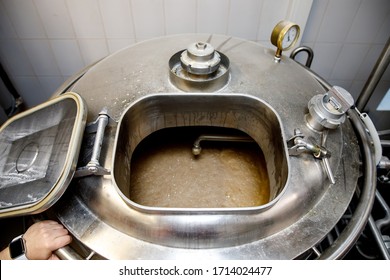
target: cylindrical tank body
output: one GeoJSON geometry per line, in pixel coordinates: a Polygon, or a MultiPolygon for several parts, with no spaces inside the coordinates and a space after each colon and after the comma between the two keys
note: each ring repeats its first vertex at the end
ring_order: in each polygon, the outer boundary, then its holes
{"type": "MultiPolygon", "coordinates": [[[[99,164],[110,171],[108,175],[75,178],[64,197],[56,204],[54,211],[58,218],[80,242],[107,259],[190,259],[196,257],[204,259],[289,259],[298,257],[321,241],[343,215],[354,193],[359,173],[359,147],[352,127],[348,120],[335,129],[316,131],[306,124],[307,103],[313,96],[326,93],[323,87],[295,61],[283,56],[279,64],[274,61],[274,51],[253,42],[230,37],[205,34],[166,37],[143,42],[117,52],[94,65],[68,89],[81,95],[88,105],[88,121],[95,121],[102,109],[106,110],[110,120],[105,132],[99,164]],[[132,160],[137,147],[148,137],[163,130],[170,133],[170,142],[194,130],[199,131],[204,128],[210,133],[223,131],[237,131],[250,137],[263,153],[269,185],[269,197],[265,203],[232,206],[201,204],[189,207],[185,201],[181,204],[164,205],[135,201],[132,192],[134,185],[132,160]],[[171,57],[197,42],[210,44],[221,55],[225,68],[221,75],[184,83],[172,73],[171,57]],[[331,156],[325,160],[317,157],[309,150],[299,150],[298,154],[292,152],[291,142],[298,130],[307,143],[325,147],[331,156]],[[333,172],[335,183],[331,184],[327,174],[327,168],[333,172]]],[[[161,190],[157,202],[177,184],[183,184],[180,178],[166,181],[168,167],[145,185],[161,190]]],[[[187,176],[192,183],[200,177],[207,177],[207,172],[195,170],[186,174],[180,172],[183,164],[178,164],[169,176],[187,176]]],[[[228,199],[242,190],[233,188],[223,199],[228,199]]],[[[206,198],[214,190],[210,188],[197,192],[206,198]]],[[[91,147],[85,145],[81,153],[81,163],[91,147]]],[[[226,160],[228,164],[238,158],[234,153],[226,160]]],[[[231,185],[239,185],[243,177],[231,185]]],[[[198,186],[191,184],[191,191],[198,186]]],[[[191,164],[198,159],[190,158],[191,164]]]]}

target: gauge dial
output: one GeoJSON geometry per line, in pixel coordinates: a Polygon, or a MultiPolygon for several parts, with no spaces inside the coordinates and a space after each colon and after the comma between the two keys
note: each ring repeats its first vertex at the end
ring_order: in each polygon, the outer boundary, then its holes
{"type": "Polygon", "coordinates": [[[299,37],[300,31],[300,29],[298,25],[294,23],[287,21],[282,20],[274,28],[271,35],[271,43],[277,47],[278,49],[279,57],[281,53],[281,51],[282,51],[290,49],[297,41],[299,37]]]}
{"type": "Polygon", "coordinates": [[[285,50],[289,48],[293,45],[297,38],[298,33],[298,29],[295,25],[288,29],[286,33],[282,39],[281,45],[280,49],[285,50]]]}

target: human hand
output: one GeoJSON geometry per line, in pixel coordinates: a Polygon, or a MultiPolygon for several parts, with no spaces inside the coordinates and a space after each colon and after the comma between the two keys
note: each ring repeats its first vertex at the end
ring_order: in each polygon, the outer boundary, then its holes
{"type": "Polygon", "coordinates": [[[71,236],[69,235],[67,230],[60,224],[55,221],[49,220],[44,220],[46,221],[41,221],[34,224],[27,230],[23,236],[25,240],[27,250],[26,251],[26,255],[28,259],[40,260],[57,259],[59,258],[52,252],[69,244],[72,240],[71,236]]]}

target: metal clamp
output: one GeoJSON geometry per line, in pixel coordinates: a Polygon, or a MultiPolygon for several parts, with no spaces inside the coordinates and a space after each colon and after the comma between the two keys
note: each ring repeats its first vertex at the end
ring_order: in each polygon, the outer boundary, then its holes
{"type": "Polygon", "coordinates": [[[105,129],[108,123],[109,117],[105,108],[99,114],[98,118],[92,123],[88,125],[86,131],[90,133],[96,131],[95,141],[94,142],[91,159],[86,166],[77,169],[75,173],[74,177],[82,177],[92,175],[106,175],[110,174],[110,170],[107,169],[101,166],[99,162],[101,149],[104,137],[105,129]]]}
{"type": "Polygon", "coordinates": [[[323,95],[319,94],[312,97],[312,98],[308,103],[309,114],[306,115],[306,121],[309,126],[313,129],[317,131],[321,131],[325,129],[334,129],[344,122],[346,118],[346,112],[354,105],[354,101],[352,95],[344,89],[340,87],[334,86],[327,92],[323,95]]]}
{"type": "Polygon", "coordinates": [[[307,142],[309,141],[304,140],[304,136],[299,129],[294,129],[294,136],[290,138],[287,142],[288,147],[289,155],[293,156],[297,156],[304,152],[308,152],[312,153],[314,157],[319,159],[328,158],[331,156],[331,153],[324,147],[317,144],[313,141],[307,142]]]}
{"type": "Polygon", "coordinates": [[[294,130],[294,135],[287,141],[288,151],[290,156],[298,156],[304,152],[308,152],[312,154],[316,158],[322,160],[323,166],[331,184],[336,183],[334,178],[333,173],[330,167],[329,159],[332,153],[323,146],[326,140],[326,135],[322,141],[322,145],[316,144],[314,140],[309,138],[309,141],[304,140],[305,137],[298,128],[294,130]]]}

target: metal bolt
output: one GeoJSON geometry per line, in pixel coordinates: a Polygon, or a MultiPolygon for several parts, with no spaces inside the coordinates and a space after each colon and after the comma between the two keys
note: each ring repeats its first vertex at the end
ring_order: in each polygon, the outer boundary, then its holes
{"type": "Polygon", "coordinates": [[[207,43],[201,42],[197,42],[195,45],[197,49],[201,50],[205,50],[207,46],[207,43]]]}

